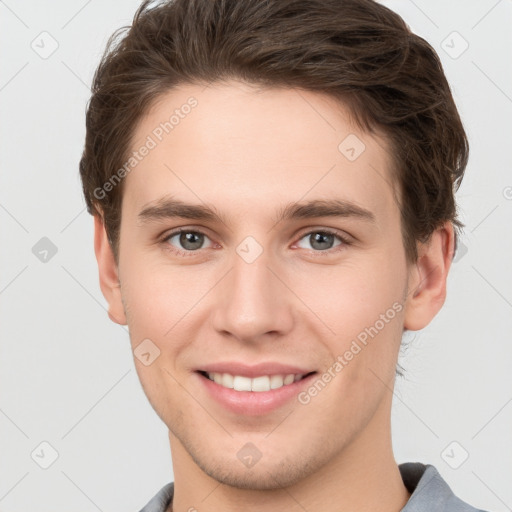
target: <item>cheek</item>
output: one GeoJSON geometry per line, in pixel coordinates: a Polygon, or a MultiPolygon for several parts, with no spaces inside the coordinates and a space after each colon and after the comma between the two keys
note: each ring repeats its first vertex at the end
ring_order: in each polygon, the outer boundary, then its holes
{"type": "Polygon", "coordinates": [[[161,336],[167,332],[179,318],[183,316],[191,306],[190,302],[193,298],[197,301],[203,288],[203,277],[200,270],[196,271],[192,266],[181,267],[177,264],[171,265],[166,262],[164,251],[157,250],[153,247],[143,248],[140,240],[130,238],[130,233],[126,232],[121,247],[120,274],[122,286],[122,293],[131,319],[132,327],[151,329],[153,335],[161,336]]]}
{"type": "Polygon", "coordinates": [[[366,255],[355,262],[343,262],[327,267],[308,268],[307,271],[296,268],[293,277],[293,290],[312,311],[335,333],[343,338],[357,334],[357,329],[361,330],[378,320],[380,315],[385,313],[396,301],[401,302],[404,284],[402,277],[403,271],[397,263],[390,262],[386,265],[385,255],[366,255]]]}
{"type": "Polygon", "coordinates": [[[126,279],[122,280],[122,288],[123,300],[126,306],[131,345],[134,352],[135,367],[143,389],[151,405],[160,418],[165,422],[178,415],[181,407],[178,399],[181,395],[182,391],[176,379],[180,380],[177,371],[177,357],[186,345],[187,336],[183,336],[184,328],[183,322],[189,309],[189,301],[184,295],[183,283],[177,283],[176,273],[144,263],[139,265],[132,261],[132,267],[125,262],[125,271],[126,279]],[[152,357],[156,357],[148,366],[136,355],[142,352],[137,346],[148,347],[146,340],[150,340],[149,349],[152,357]]]}
{"type": "Polygon", "coordinates": [[[382,391],[382,384],[369,369],[386,381],[394,376],[396,357],[402,335],[403,315],[402,297],[405,278],[404,271],[399,260],[394,261],[384,254],[375,254],[358,260],[357,264],[342,264],[335,266],[328,272],[310,273],[307,279],[296,281],[301,285],[296,289],[298,295],[302,294],[304,301],[316,316],[307,315],[316,331],[320,325],[325,334],[321,341],[333,360],[328,363],[338,360],[343,367],[336,375],[342,375],[334,386],[341,394],[368,397],[382,391]]]}

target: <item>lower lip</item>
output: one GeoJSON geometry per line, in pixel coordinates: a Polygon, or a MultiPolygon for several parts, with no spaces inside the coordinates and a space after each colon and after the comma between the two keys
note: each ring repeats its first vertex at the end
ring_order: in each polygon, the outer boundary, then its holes
{"type": "Polygon", "coordinates": [[[211,396],[219,403],[231,412],[240,415],[255,416],[269,413],[282,406],[297,396],[303,388],[307,387],[316,374],[316,372],[300,380],[273,390],[261,392],[239,391],[221,386],[198,372],[196,374],[211,396]]]}

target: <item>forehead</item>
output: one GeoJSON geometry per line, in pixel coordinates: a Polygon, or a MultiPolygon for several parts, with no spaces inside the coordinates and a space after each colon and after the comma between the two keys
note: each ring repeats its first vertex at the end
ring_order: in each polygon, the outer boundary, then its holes
{"type": "Polygon", "coordinates": [[[347,199],[375,212],[376,216],[383,215],[390,209],[395,208],[387,140],[382,137],[363,132],[351,122],[347,109],[332,98],[315,92],[286,88],[258,88],[233,81],[222,84],[206,85],[183,85],[159,97],[139,122],[132,137],[131,152],[138,153],[137,161],[126,175],[123,207],[138,210],[166,195],[173,194],[185,201],[204,202],[220,205],[233,213],[251,210],[254,214],[273,203],[277,205],[307,199],[347,199]]]}

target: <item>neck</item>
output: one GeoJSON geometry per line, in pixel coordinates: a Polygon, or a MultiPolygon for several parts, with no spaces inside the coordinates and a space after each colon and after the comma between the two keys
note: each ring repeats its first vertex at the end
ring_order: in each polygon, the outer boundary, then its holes
{"type": "Polygon", "coordinates": [[[291,486],[267,490],[243,489],[225,485],[204,473],[191,458],[180,442],[173,434],[169,432],[174,471],[174,493],[173,506],[167,511],[182,512],[197,510],[204,512],[224,511],[233,512],[242,509],[246,512],[272,512],[276,510],[286,510],[290,512],[316,511],[329,512],[346,512],[350,511],[367,512],[378,510],[382,512],[399,512],[406,504],[410,495],[403,482],[392,452],[390,421],[390,404],[383,403],[361,433],[318,470],[291,486]]]}

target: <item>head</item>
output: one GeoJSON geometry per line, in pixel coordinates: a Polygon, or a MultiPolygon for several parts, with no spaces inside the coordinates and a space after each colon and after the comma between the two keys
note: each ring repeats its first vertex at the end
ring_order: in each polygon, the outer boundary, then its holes
{"type": "Polygon", "coordinates": [[[107,299],[111,319],[129,326],[132,348],[149,347],[158,357],[147,366],[136,357],[135,364],[148,399],[179,444],[205,473],[227,484],[266,489],[297,480],[332,460],[375,424],[388,421],[398,351],[404,330],[419,330],[429,323],[444,303],[447,276],[461,223],[456,217],[455,192],[461,181],[468,157],[468,142],[438,56],[427,42],[410,31],[399,15],[372,0],[263,1],[178,0],[154,5],[144,1],[130,28],[113,34],[96,73],[86,119],[86,141],[80,169],[88,210],[95,218],[95,242],[102,291],[107,299]],[[276,409],[247,415],[228,410],[210,398],[200,371],[214,363],[283,363],[312,374],[295,399],[276,409]],[[232,466],[239,450],[250,441],[264,455],[250,473],[243,464],[232,466]]]}

